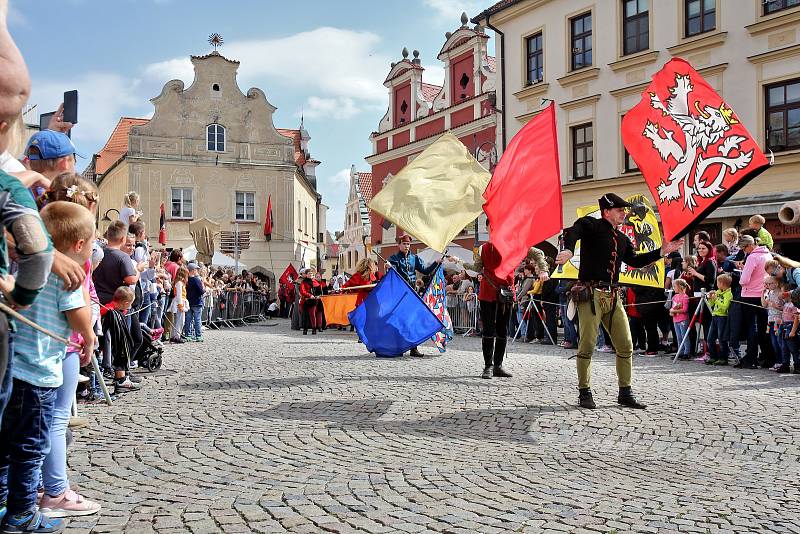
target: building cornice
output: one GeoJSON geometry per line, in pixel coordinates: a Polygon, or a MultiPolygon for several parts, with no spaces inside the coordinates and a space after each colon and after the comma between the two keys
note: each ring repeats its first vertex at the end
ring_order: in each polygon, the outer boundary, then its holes
{"type": "Polygon", "coordinates": [[[553,0],[523,0],[522,2],[513,5],[501,11],[489,14],[492,18],[492,25],[496,26],[507,22],[528,12],[538,8],[552,1],[553,0]]]}
{"type": "Polygon", "coordinates": [[[560,78],[556,79],[562,87],[566,87],[585,81],[596,79],[600,73],[600,67],[588,67],[574,71],[560,78]]]}
{"type": "Polygon", "coordinates": [[[778,29],[796,24],[800,21],[800,9],[795,9],[787,13],[780,13],[768,18],[764,18],[758,22],[745,26],[745,29],[752,35],[756,35],[776,29],[778,29]]]}
{"type": "Polygon", "coordinates": [[[589,104],[595,104],[601,98],[601,94],[596,94],[565,102],[558,105],[565,110],[569,110],[577,108],[589,104]]]}
{"type": "Polygon", "coordinates": [[[514,93],[514,96],[520,101],[530,100],[547,93],[549,91],[550,83],[540,82],[528,86],[514,93]]]}
{"type": "Polygon", "coordinates": [[[619,60],[608,64],[608,67],[615,72],[640,66],[655,62],[659,54],[659,50],[652,50],[626,56],[619,60]]]}
{"type": "Polygon", "coordinates": [[[800,55],[800,44],[796,44],[791,46],[785,47],[755,55],[749,56],[747,59],[754,64],[759,64],[777,60],[785,59],[800,55]]]}
{"type": "Polygon", "coordinates": [[[447,113],[452,113],[471,106],[478,100],[488,98],[488,95],[495,91],[489,91],[467,99],[443,109],[410,122],[383,132],[374,132],[370,140],[375,141],[380,139],[387,138],[404,131],[409,130],[413,127],[418,127],[436,119],[441,118],[447,113]]]}
{"type": "Polygon", "coordinates": [[[721,45],[725,42],[728,32],[719,31],[701,35],[684,40],[678,44],[667,48],[667,49],[673,57],[687,54],[701,49],[706,50],[713,47],[721,45]]]}
{"type": "Polygon", "coordinates": [[[444,131],[436,135],[412,142],[401,147],[377,154],[369,155],[364,160],[371,165],[375,165],[403,157],[406,157],[418,153],[431,144],[430,138],[439,136],[447,132],[451,133],[457,137],[460,137],[486,129],[487,127],[496,125],[496,114],[493,114],[481,117],[452,129],[444,131]]]}

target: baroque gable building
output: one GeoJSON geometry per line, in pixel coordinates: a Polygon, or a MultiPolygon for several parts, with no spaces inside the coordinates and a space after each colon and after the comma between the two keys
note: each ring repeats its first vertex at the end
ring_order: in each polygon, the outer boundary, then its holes
{"type": "MultiPolygon", "coordinates": [[[[155,243],[159,230],[160,204],[165,204],[169,248],[185,248],[193,244],[188,224],[205,218],[222,231],[232,231],[236,225],[240,232],[249,232],[250,248],[241,252],[241,262],[251,269],[280,273],[291,262],[295,267],[320,265],[324,255],[325,213],[327,209],[317,191],[315,169],[320,162],[311,157],[308,148],[310,137],[302,122],[298,129],[278,129],[272,124],[275,109],[262,90],[253,87],[243,94],[235,81],[239,63],[214,51],[207,55],[191,57],[195,75],[189,88],[180,79],[167,82],[159,95],[151,100],[155,109],[152,119],[122,118],[101,151],[95,155],[87,171],[98,184],[101,193],[100,214],[120,208],[124,194],[132,190],[140,193],[143,216],[151,242],[155,243]],[[271,241],[267,241],[263,233],[268,198],[272,200],[274,226],[271,241]]],[[[221,240],[217,238],[214,243],[218,251],[221,240]]]]}
{"type": "MultiPolygon", "coordinates": [[[[446,72],[440,86],[423,80],[424,68],[418,51],[414,50],[409,60],[409,50],[403,49],[401,60],[391,65],[383,85],[388,89],[389,103],[387,111],[378,123],[378,130],[371,134],[372,152],[365,160],[372,166],[371,181],[373,195],[377,194],[388,180],[445,132],[452,132],[468,148],[487,169],[491,170],[497,161],[497,133],[498,111],[495,106],[495,61],[488,53],[489,37],[481,25],[468,26],[468,17],[463,13],[460,28],[445,34],[445,41],[437,56],[446,72]]],[[[377,214],[370,212],[370,242],[385,258],[396,251],[395,235],[403,230],[395,228],[377,214]]],[[[454,242],[471,249],[476,239],[487,240],[483,214],[478,222],[479,234],[475,235],[474,224],[466,229],[454,242]]]]}

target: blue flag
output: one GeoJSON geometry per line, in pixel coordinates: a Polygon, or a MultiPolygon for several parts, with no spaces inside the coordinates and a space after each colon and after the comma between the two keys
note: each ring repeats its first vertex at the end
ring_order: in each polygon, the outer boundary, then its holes
{"type": "Polygon", "coordinates": [[[409,285],[394,269],[389,269],[387,273],[359,306],[348,314],[350,322],[369,351],[381,356],[399,356],[428,339],[443,328],[442,323],[409,285]]]}
{"type": "Polygon", "coordinates": [[[446,344],[453,339],[454,332],[452,321],[446,306],[446,281],[443,266],[440,265],[434,274],[428,287],[422,298],[425,303],[433,312],[443,325],[442,329],[434,335],[431,339],[441,354],[446,351],[446,344]]]}

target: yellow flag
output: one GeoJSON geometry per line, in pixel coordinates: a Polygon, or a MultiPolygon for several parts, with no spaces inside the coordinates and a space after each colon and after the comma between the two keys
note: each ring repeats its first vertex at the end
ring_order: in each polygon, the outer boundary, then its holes
{"type": "Polygon", "coordinates": [[[435,250],[443,252],[450,241],[481,214],[484,200],[482,195],[492,175],[483,168],[456,137],[449,132],[444,134],[395,175],[369,203],[368,207],[435,250]]]}
{"type": "MultiPolygon", "coordinates": [[[[639,194],[627,197],[626,201],[634,204],[620,229],[631,239],[637,252],[643,253],[662,247],[662,237],[654,210],[645,196],[639,194]]],[[[643,268],[632,268],[623,263],[621,267],[619,278],[619,284],[655,287],[664,287],[665,281],[665,263],[663,259],[643,268]]],[[[574,256],[559,272],[558,268],[551,276],[552,278],[571,279],[577,279],[581,259],[580,250],[580,239],[575,246],[574,256]]],[[[585,216],[600,217],[599,205],[594,205],[581,207],[576,210],[579,218],[585,216]]]]}

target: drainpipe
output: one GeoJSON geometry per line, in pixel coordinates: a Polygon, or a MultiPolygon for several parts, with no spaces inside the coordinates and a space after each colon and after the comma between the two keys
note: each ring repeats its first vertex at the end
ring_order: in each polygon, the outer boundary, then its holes
{"type": "Polygon", "coordinates": [[[504,33],[492,25],[490,21],[490,15],[486,15],[486,26],[495,32],[498,37],[499,35],[499,47],[501,60],[498,64],[498,66],[502,90],[501,92],[500,99],[501,109],[499,110],[501,115],[502,141],[502,148],[504,152],[507,145],[506,123],[505,106],[505,96],[506,92],[505,73],[504,65],[505,61],[504,44],[504,33]]]}

